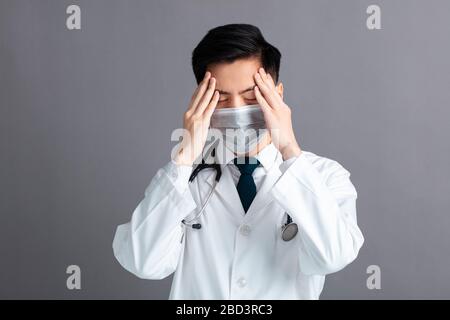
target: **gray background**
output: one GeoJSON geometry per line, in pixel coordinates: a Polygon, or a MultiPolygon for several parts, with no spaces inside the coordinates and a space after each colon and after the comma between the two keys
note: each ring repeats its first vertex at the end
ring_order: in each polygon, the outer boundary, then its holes
{"type": "Polygon", "coordinates": [[[296,1],[117,1],[46,1],[0,0],[0,128],[1,166],[0,298],[118,298],[167,299],[172,277],[159,281],[141,280],[126,272],[114,259],[111,246],[116,226],[129,220],[152,176],[170,159],[170,132],[179,126],[195,85],[190,63],[191,50],[211,27],[232,22],[246,22],[259,26],[267,39],[280,49],[283,55],[280,77],[285,86],[285,99],[292,109],[295,129],[302,148],[339,161],[350,171],[358,192],[358,220],[366,240],[357,260],[344,270],[328,277],[322,299],[369,299],[450,298],[449,209],[449,143],[450,65],[449,61],[450,1],[296,1]],[[73,3],[81,6],[82,31],[66,30],[66,7],[73,3]],[[366,28],[366,7],[373,3],[381,6],[382,30],[370,31],[366,28]],[[71,291],[66,288],[66,266],[78,264],[82,271],[82,289],[71,291]],[[367,290],[366,285],[366,267],[373,264],[381,267],[381,290],[367,290]]]}

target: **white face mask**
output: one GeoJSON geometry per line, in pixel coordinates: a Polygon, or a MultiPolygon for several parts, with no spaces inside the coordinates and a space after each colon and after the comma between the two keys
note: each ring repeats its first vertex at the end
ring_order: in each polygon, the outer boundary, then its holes
{"type": "Polygon", "coordinates": [[[213,113],[211,118],[210,127],[220,130],[224,139],[223,142],[228,149],[235,153],[244,154],[253,150],[267,133],[263,112],[258,104],[237,107],[216,109],[213,113]]]}

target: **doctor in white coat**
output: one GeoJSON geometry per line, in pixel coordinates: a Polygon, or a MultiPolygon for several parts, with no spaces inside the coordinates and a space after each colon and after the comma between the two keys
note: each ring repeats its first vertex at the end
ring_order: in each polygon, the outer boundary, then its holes
{"type": "Polygon", "coordinates": [[[118,226],[113,242],[114,256],[125,269],[143,279],[162,279],[175,272],[169,299],[319,299],[327,274],[339,271],[355,259],[364,241],[363,236],[357,224],[356,211],[357,192],[350,179],[350,173],[338,162],[301,149],[293,131],[290,109],[283,100],[283,86],[278,77],[281,54],[264,39],[257,27],[245,24],[232,24],[211,29],[193,52],[192,63],[198,84],[184,117],[184,128],[187,133],[174,157],[157,172],[146,189],[144,197],[133,213],[129,222],[118,226]],[[268,133],[259,138],[255,147],[244,155],[248,159],[257,159],[257,165],[249,172],[244,172],[234,160],[242,156],[226,148],[220,160],[221,177],[215,186],[216,170],[203,169],[192,182],[188,180],[203,150],[213,114],[229,108],[233,112],[243,106],[256,104],[260,107],[268,133]],[[287,241],[282,238],[282,229],[289,217],[298,228],[297,234],[287,241]],[[205,209],[195,222],[201,228],[195,228],[182,222],[194,218],[203,205],[205,209]]]}

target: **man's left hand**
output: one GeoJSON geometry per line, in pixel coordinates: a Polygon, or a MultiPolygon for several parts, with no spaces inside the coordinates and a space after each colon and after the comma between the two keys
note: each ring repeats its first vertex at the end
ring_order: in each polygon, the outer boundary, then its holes
{"type": "Polygon", "coordinates": [[[291,115],[291,111],[288,105],[286,105],[277,90],[274,82],[270,74],[266,73],[263,68],[260,68],[258,72],[254,75],[256,85],[254,89],[256,98],[262,109],[267,127],[271,135],[272,141],[282,155],[284,160],[288,159],[295,156],[299,156],[302,152],[296,140],[292,125],[291,115]]]}

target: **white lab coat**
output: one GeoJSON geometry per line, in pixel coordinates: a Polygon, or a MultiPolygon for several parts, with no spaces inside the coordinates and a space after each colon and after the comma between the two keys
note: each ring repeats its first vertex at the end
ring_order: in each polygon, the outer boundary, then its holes
{"type": "Polygon", "coordinates": [[[340,270],[355,259],[364,240],[356,220],[356,203],[357,193],[349,178],[350,173],[336,161],[305,151],[298,157],[282,162],[281,153],[271,144],[263,149],[266,158],[261,160],[267,172],[247,213],[243,209],[228,165],[222,165],[222,176],[203,214],[197,221],[203,226],[199,231],[181,224],[182,219],[193,217],[214,185],[215,170],[203,170],[191,184],[187,180],[193,168],[186,166],[177,166],[172,161],[158,171],[145,191],[145,196],[134,211],[130,222],[118,226],[113,243],[113,250],[116,258],[124,268],[142,279],[162,279],[175,272],[169,299],[318,299],[324,285],[325,275],[340,270]],[[281,229],[286,220],[286,211],[299,226],[298,235],[288,243],[281,239],[281,229]]]}

